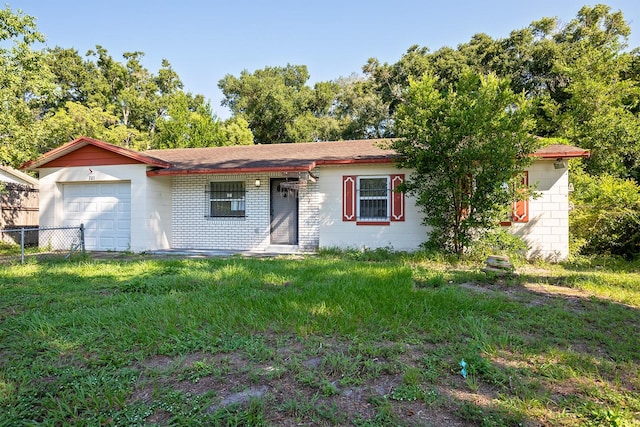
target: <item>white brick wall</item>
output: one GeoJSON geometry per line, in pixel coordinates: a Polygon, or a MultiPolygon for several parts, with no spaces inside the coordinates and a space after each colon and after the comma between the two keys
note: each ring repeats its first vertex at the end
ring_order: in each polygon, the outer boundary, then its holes
{"type": "MultiPolygon", "coordinates": [[[[279,178],[279,174],[248,174],[230,175],[205,175],[177,176],[173,177],[172,200],[172,248],[243,250],[259,251],[268,249],[270,242],[270,191],[269,178],[279,178]],[[246,186],[245,207],[245,218],[207,218],[209,206],[206,192],[209,187],[209,183],[215,181],[244,181],[246,186]],[[261,180],[260,188],[255,186],[256,178],[261,180]]],[[[318,210],[315,193],[315,184],[309,183],[307,188],[299,191],[299,218],[298,245],[300,249],[310,250],[318,247],[318,210]]]]}
{"type": "Polygon", "coordinates": [[[555,261],[567,258],[569,254],[568,189],[568,169],[555,169],[552,161],[538,161],[529,167],[529,183],[536,186],[536,191],[540,197],[530,200],[530,208],[529,223],[514,223],[511,227],[512,232],[516,235],[523,237],[530,247],[529,257],[539,257],[555,261]]]}

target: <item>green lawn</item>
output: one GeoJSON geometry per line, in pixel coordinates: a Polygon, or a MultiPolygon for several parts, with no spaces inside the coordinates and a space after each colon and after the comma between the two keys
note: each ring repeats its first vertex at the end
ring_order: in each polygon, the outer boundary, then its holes
{"type": "Polygon", "coordinates": [[[154,259],[142,256],[105,261],[92,260],[0,266],[0,426],[29,425],[389,425],[640,425],[640,273],[626,268],[588,265],[521,265],[518,276],[504,279],[484,275],[479,265],[453,264],[405,255],[374,261],[348,252],[304,258],[154,259]],[[461,360],[467,363],[466,379],[461,373],[461,360]]]}

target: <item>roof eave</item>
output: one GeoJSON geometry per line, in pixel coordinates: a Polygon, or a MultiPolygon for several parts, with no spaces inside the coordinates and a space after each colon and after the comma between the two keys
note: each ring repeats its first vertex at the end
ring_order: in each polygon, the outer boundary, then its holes
{"type": "Polygon", "coordinates": [[[577,151],[575,152],[555,152],[539,154],[534,153],[531,157],[535,157],[539,159],[558,159],[562,158],[566,159],[571,158],[590,158],[590,151],[577,151]]]}
{"type": "Polygon", "coordinates": [[[10,167],[4,165],[0,165],[0,169],[20,180],[24,181],[31,185],[36,186],[40,185],[37,179],[30,176],[20,171],[10,167]]]}
{"type": "Polygon", "coordinates": [[[396,157],[381,157],[377,158],[353,159],[336,159],[320,160],[315,163],[319,166],[334,165],[367,164],[384,164],[393,163],[396,159],[396,157]]]}
{"type": "Polygon", "coordinates": [[[153,170],[147,171],[147,176],[178,176],[185,175],[228,174],[253,173],[301,172],[309,172],[317,166],[351,165],[354,164],[362,165],[367,164],[387,164],[395,162],[395,157],[390,156],[388,157],[353,159],[325,159],[317,160],[305,165],[293,166],[273,166],[251,167],[215,168],[176,169],[153,170]]]}
{"type": "Polygon", "coordinates": [[[251,173],[262,173],[285,172],[307,172],[311,170],[317,165],[313,162],[307,165],[293,166],[256,167],[224,168],[209,168],[187,169],[171,169],[153,170],[147,171],[147,176],[172,176],[195,175],[209,175],[251,173]]]}

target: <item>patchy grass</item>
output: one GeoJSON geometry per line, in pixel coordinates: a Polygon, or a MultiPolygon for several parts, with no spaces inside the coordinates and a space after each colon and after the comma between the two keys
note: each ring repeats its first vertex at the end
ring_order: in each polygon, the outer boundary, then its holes
{"type": "Polygon", "coordinates": [[[154,259],[146,257],[100,261],[15,265],[0,269],[0,425],[95,425],[448,425],[640,425],[640,274],[633,269],[581,263],[562,266],[522,265],[515,277],[487,277],[476,264],[461,264],[381,250],[369,253],[325,252],[319,257],[263,259],[154,259]],[[461,373],[461,360],[467,363],[466,379],[461,373]]]}

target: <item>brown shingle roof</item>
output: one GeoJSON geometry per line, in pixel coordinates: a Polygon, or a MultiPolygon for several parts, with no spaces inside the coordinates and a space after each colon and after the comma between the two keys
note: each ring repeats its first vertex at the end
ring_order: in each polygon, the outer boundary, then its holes
{"type": "Polygon", "coordinates": [[[328,164],[367,163],[392,162],[394,157],[394,151],[382,147],[391,140],[377,139],[379,140],[361,140],[330,142],[236,146],[154,150],[144,151],[146,155],[163,160],[171,164],[169,168],[154,171],[149,173],[153,175],[177,175],[182,174],[246,172],[283,171],[308,171],[319,165],[328,164]]]}
{"type": "MultiPolygon", "coordinates": [[[[22,168],[37,169],[56,159],[61,158],[87,145],[92,145],[128,158],[134,159],[157,169],[149,171],[147,175],[169,175],[231,173],[280,171],[309,171],[317,166],[326,165],[351,164],[392,163],[397,154],[392,150],[385,147],[393,140],[387,139],[360,140],[282,144],[235,146],[152,150],[138,152],[101,141],[85,137],[81,137],[76,140],[50,151],[34,161],[26,163],[22,168]]],[[[545,159],[588,157],[590,152],[573,146],[556,144],[545,147],[537,151],[532,156],[545,159]]]]}

